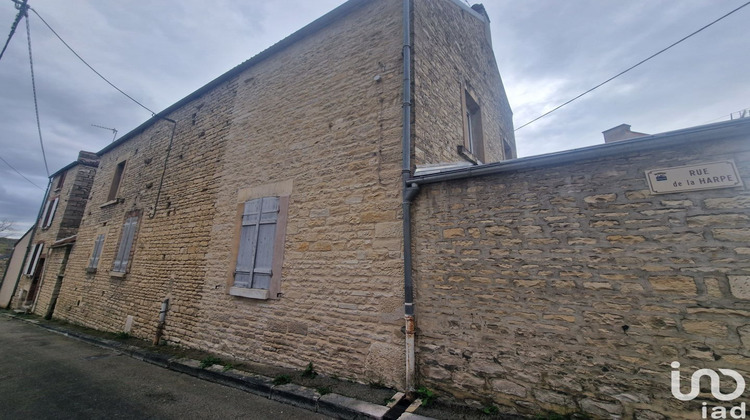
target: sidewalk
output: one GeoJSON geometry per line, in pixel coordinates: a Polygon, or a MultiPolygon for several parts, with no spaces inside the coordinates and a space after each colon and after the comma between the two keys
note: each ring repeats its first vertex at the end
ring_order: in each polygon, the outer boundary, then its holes
{"type": "Polygon", "coordinates": [[[181,355],[179,350],[168,346],[150,347],[147,342],[123,336],[112,339],[104,336],[115,334],[103,333],[56,321],[47,321],[32,315],[15,314],[8,311],[0,311],[4,315],[25,321],[54,332],[101,347],[112,349],[139,360],[205,380],[224,385],[335,418],[348,419],[383,419],[422,420],[430,418],[403,411],[410,405],[403,398],[403,394],[374,384],[370,386],[333,379],[324,379],[325,383],[330,384],[336,381],[336,386],[321,386],[314,388],[288,383],[292,375],[279,375],[274,378],[241,370],[210,356],[199,360],[181,355]],[[331,392],[331,388],[339,389],[348,388],[350,395],[365,395],[371,400],[386,395],[382,400],[386,405],[377,404],[337,393],[331,392]]]}

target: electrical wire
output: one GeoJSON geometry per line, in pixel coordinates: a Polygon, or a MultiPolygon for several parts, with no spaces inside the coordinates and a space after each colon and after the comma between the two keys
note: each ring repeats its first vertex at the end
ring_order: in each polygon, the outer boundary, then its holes
{"type": "Polygon", "coordinates": [[[23,17],[27,15],[27,11],[28,7],[26,4],[28,0],[24,0],[21,2],[15,2],[19,11],[11,27],[11,29],[5,44],[3,48],[0,52],[0,59],[1,59],[8,46],[10,41],[14,34],[18,24],[23,17]]]}
{"type": "Polygon", "coordinates": [[[27,181],[36,187],[42,190],[44,190],[45,189],[41,187],[36,184],[25,176],[9,163],[1,156],[0,155],[0,160],[22,177],[27,181]]]}
{"type": "Polygon", "coordinates": [[[103,80],[119,92],[141,107],[146,110],[152,114],[152,116],[156,114],[155,112],[148,108],[116,86],[97,71],[90,65],[66,42],[62,38],[39,14],[34,8],[28,7],[48,28],[69,50],[91,70],[103,80]]]}
{"type": "Polygon", "coordinates": [[[634,65],[610,78],[588,90],[569,100],[562,104],[522,125],[513,131],[517,131],[546,116],[557,110],[589,93],[624,74],[666,51],[704,30],[734,13],[747,6],[750,5],[750,0],[742,5],[697,30],[646,58],[634,65]]]}
{"type": "Polygon", "coordinates": [[[28,42],[29,58],[31,73],[32,88],[34,101],[36,120],[38,131],[40,144],[45,167],[46,172],[48,177],[50,175],[43,143],[41,127],[39,113],[37,95],[36,91],[34,71],[32,55],[32,51],[30,29],[29,19],[27,18],[25,21],[26,25],[27,37],[28,42]]]}

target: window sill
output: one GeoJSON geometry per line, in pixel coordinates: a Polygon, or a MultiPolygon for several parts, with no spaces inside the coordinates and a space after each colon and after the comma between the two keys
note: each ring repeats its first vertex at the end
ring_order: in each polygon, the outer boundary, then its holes
{"type": "Polygon", "coordinates": [[[125,278],[126,274],[127,274],[126,272],[110,271],[109,275],[113,278],[125,278]]]}
{"type": "Polygon", "coordinates": [[[106,207],[119,203],[119,198],[116,198],[116,199],[106,202],[100,205],[99,207],[102,208],[106,207]]]}
{"type": "Polygon", "coordinates": [[[269,290],[265,289],[252,289],[248,288],[230,287],[229,294],[233,296],[243,297],[252,299],[265,300],[269,300],[269,290]]]}
{"type": "Polygon", "coordinates": [[[96,268],[92,268],[88,267],[89,268],[85,268],[87,269],[85,270],[87,274],[92,274],[97,272],[97,270],[96,268]]]}
{"type": "Polygon", "coordinates": [[[474,155],[471,151],[464,146],[462,145],[458,145],[457,147],[457,151],[460,156],[469,162],[475,165],[477,165],[482,164],[482,163],[478,157],[474,155]]]}

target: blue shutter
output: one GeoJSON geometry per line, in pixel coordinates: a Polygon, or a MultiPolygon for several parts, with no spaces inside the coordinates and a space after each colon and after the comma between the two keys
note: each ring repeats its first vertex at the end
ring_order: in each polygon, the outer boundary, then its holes
{"type": "Polygon", "coordinates": [[[272,272],[273,250],[276,224],[278,219],[279,203],[278,197],[266,197],[247,201],[243,212],[240,242],[235,273],[234,287],[265,289],[269,289],[272,272]]]}
{"type": "Polygon", "coordinates": [[[126,271],[137,223],[138,219],[137,217],[129,217],[123,225],[123,228],[121,240],[116,257],[114,262],[113,271],[122,272],[126,271]]]}
{"type": "Polygon", "coordinates": [[[104,234],[99,234],[95,242],[94,248],[89,264],[89,268],[97,268],[99,260],[104,240],[104,234]]]}

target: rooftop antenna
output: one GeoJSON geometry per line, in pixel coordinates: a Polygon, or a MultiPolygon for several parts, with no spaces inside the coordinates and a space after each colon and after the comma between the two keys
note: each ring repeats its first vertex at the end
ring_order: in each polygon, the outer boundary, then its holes
{"type": "Polygon", "coordinates": [[[114,128],[110,128],[94,124],[91,124],[91,126],[103,129],[108,130],[113,132],[113,138],[112,142],[114,142],[116,138],[118,130],[114,128]]]}

